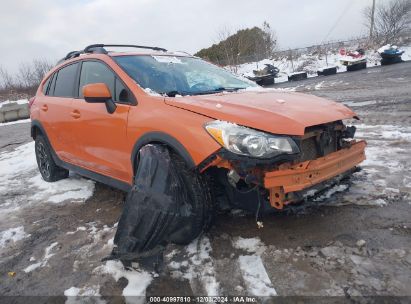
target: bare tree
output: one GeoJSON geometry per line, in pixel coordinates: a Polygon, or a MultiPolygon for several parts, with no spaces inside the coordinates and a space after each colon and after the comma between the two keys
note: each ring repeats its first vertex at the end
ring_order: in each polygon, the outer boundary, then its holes
{"type": "Polygon", "coordinates": [[[233,51],[234,47],[232,40],[227,39],[233,35],[232,29],[227,26],[223,26],[218,30],[217,35],[217,40],[222,43],[222,48],[224,52],[225,57],[225,61],[224,64],[227,65],[234,65],[233,51]]]}
{"type": "Polygon", "coordinates": [[[0,89],[4,90],[5,89],[9,89],[13,87],[14,87],[15,83],[13,78],[9,73],[4,67],[0,66],[0,89]]]}
{"type": "Polygon", "coordinates": [[[21,63],[16,74],[14,75],[10,74],[4,67],[0,66],[0,90],[10,92],[8,93],[14,92],[32,95],[34,93],[47,72],[53,67],[53,64],[49,61],[45,59],[35,59],[31,62],[21,63]]]}
{"type": "Polygon", "coordinates": [[[26,88],[34,86],[34,75],[32,65],[27,63],[21,63],[19,66],[17,77],[17,86],[20,88],[26,88]]]}
{"type": "Polygon", "coordinates": [[[41,81],[47,73],[48,72],[53,68],[54,64],[49,61],[46,59],[35,59],[33,62],[33,81],[34,79],[36,85],[39,85],[41,81]]]}
{"type": "Polygon", "coordinates": [[[20,64],[17,76],[17,85],[22,88],[30,88],[37,87],[46,74],[54,65],[45,59],[35,59],[30,63],[22,63],[20,64]]]}
{"type": "MultiPolygon", "coordinates": [[[[392,0],[387,3],[376,6],[374,21],[374,30],[373,41],[380,43],[396,42],[407,30],[410,30],[411,22],[411,0],[392,0]]],[[[364,9],[364,15],[366,24],[369,28],[372,23],[372,5],[364,9]]]]}

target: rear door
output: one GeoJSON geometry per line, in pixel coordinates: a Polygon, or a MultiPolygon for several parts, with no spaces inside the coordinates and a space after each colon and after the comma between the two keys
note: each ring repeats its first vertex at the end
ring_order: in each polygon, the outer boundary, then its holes
{"type": "Polygon", "coordinates": [[[75,162],[78,157],[78,152],[76,148],[74,136],[70,129],[72,107],[72,103],[75,92],[77,75],[80,63],[74,63],[65,66],[54,73],[49,79],[44,92],[46,96],[42,96],[40,100],[35,101],[39,103],[40,113],[40,119],[49,139],[53,149],[61,159],[71,162],[75,162]]]}
{"type": "Polygon", "coordinates": [[[104,62],[93,60],[82,62],[77,93],[78,97],[74,99],[72,104],[73,110],[77,115],[73,120],[74,124],[72,130],[81,151],[81,163],[82,167],[101,174],[129,183],[131,179],[130,151],[127,145],[127,119],[130,106],[129,99],[131,93],[109,67],[104,62]],[[108,113],[106,108],[105,103],[88,103],[83,99],[82,87],[92,83],[105,83],[109,88],[113,99],[116,103],[117,107],[114,113],[108,113]]]}

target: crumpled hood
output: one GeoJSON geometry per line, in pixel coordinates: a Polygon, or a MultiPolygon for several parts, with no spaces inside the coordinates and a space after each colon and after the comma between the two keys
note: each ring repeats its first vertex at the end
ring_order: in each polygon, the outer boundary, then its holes
{"type": "Polygon", "coordinates": [[[240,92],[178,97],[165,99],[166,104],[184,109],[216,119],[226,121],[276,134],[293,135],[304,135],[306,127],[322,124],[339,120],[347,119],[357,116],[354,112],[342,104],[311,95],[305,94],[271,90],[269,91],[240,91],[240,92]]]}

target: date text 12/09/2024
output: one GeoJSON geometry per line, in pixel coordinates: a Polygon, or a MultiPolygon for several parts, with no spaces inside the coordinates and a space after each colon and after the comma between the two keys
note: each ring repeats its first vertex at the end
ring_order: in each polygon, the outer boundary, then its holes
{"type": "Polygon", "coordinates": [[[160,297],[156,297],[150,296],[152,297],[147,297],[147,302],[150,303],[257,303],[257,297],[241,296],[221,296],[217,297],[201,296],[184,296],[180,297],[174,296],[160,297]]]}

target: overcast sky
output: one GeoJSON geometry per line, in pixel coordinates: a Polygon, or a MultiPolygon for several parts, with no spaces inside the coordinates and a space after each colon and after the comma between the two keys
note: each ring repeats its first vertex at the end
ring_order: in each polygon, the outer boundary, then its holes
{"type": "Polygon", "coordinates": [[[324,39],[343,39],[363,34],[367,31],[363,25],[362,8],[371,4],[372,0],[231,0],[55,0],[15,0],[2,3],[0,14],[0,65],[12,71],[16,71],[19,64],[35,58],[49,58],[53,60],[59,59],[72,50],[83,49],[86,45],[96,43],[116,43],[152,45],[164,47],[173,50],[183,50],[193,53],[216,42],[217,33],[223,26],[236,29],[261,25],[264,20],[268,21],[277,34],[280,49],[312,45],[320,42],[324,39]],[[345,15],[336,23],[344,11],[345,15]],[[336,24],[328,38],[326,36],[336,24]]]}

